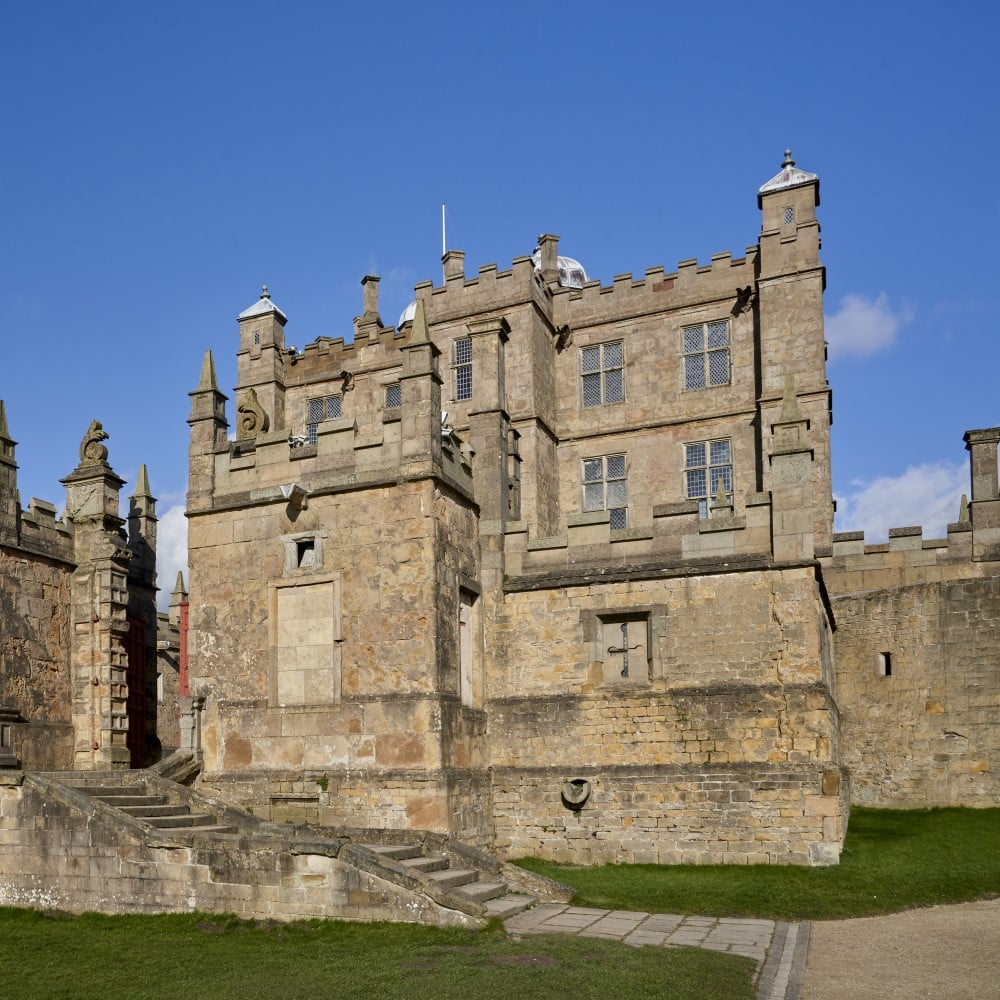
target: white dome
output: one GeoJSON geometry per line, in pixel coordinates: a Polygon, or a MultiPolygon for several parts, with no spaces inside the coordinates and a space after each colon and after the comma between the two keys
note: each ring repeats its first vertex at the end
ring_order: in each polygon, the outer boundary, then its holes
{"type": "Polygon", "coordinates": [[[413,300],[403,311],[400,315],[397,325],[397,329],[401,329],[404,325],[413,321],[415,316],[417,304],[416,300],[413,300]]]}
{"type": "MultiPolygon", "coordinates": [[[[588,281],[588,277],[582,264],[573,258],[566,256],[558,255],[557,260],[559,286],[579,289],[588,281]]],[[[540,270],[541,262],[541,251],[536,249],[531,258],[536,270],[540,270]]]]}

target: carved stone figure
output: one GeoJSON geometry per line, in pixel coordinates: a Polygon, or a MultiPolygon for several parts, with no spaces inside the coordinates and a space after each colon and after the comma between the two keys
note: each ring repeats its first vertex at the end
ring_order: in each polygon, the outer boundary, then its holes
{"type": "Polygon", "coordinates": [[[238,414],[237,435],[239,440],[252,440],[269,429],[269,418],[258,400],[255,389],[250,388],[237,405],[238,414]]]}
{"type": "Polygon", "coordinates": [[[109,437],[108,433],[104,431],[101,422],[92,420],[80,446],[80,465],[85,466],[105,464],[108,457],[108,448],[101,443],[109,437]]]}

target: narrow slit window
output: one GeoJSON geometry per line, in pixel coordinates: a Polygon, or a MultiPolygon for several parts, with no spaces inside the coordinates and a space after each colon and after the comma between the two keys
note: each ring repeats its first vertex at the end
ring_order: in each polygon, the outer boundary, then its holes
{"type": "Polygon", "coordinates": [[[892,656],[890,652],[880,652],[878,655],[877,668],[879,676],[888,677],[892,676],[892,656]]]}

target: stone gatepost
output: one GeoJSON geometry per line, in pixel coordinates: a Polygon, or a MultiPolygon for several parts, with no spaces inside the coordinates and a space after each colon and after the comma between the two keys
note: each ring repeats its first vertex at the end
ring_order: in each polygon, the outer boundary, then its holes
{"type": "Polygon", "coordinates": [[[128,726],[127,637],[128,572],[131,554],[122,532],[123,521],[118,515],[120,490],[124,482],[107,463],[107,449],[102,443],[107,437],[99,422],[93,420],[80,446],[80,465],[62,481],[67,491],[66,517],[73,527],[76,568],[71,584],[71,669],[72,719],[75,739],[74,768],[82,770],[129,768],[130,756],[127,741],[128,726]]]}

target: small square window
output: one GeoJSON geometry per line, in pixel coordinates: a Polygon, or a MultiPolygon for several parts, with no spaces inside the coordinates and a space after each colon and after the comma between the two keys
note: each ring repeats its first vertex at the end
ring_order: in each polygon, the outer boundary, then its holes
{"type": "Polygon", "coordinates": [[[296,550],[297,566],[300,568],[310,568],[316,565],[315,539],[311,538],[296,540],[296,550]]]}
{"type": "Polygon", "coordinates": [[[401,405],[401,384],[397,382],[386,385],[385,390],[385,407],[389,409],[399,408],[401,405]]]}

